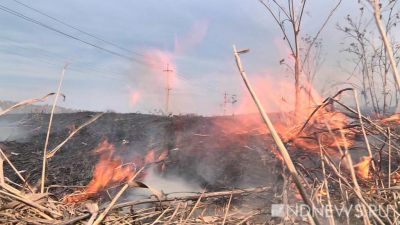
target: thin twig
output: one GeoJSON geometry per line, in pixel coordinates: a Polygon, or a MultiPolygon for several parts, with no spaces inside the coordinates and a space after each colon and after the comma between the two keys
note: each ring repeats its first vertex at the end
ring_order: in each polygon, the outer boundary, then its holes
{"type": "MultiPolygon", "coordinates": [[[[174,197],[162,199],[150,199],[131,201],[121,203],[113,205],[110,209],[118,209],[138,205],[157,203],[169,202],[178,201],[183,201],[185,202],[198,200],[202,194],[200,193],[198,194],[179,197],[174,197]]],[[[234,195],[232,196],[254,193],[260,193],[265,192],[271,189],[270,187],[257,187],[258,188],[235,189],[237,190],[226,191],[214,192],[204,193],[201,199],[211,198],[215,198],[225,196],[234,195]]],[[[88,218],[91,215],[88,213],[82,215],[65,222],[59,223],[56,225],[66,225],[75,223],[78,221],[88,218]]]]}
{"type": "Polygon", "coordinates": [[[372,161],[371,160],[373,171],[374,169],[374,173],[376,169],[375,166],[371,149],[367,135],[365,130],[363,121],[362,116],[362,115],[359,102],[357,95],[357,91],[353,89],[353,92],[355,101],[358,114],[358,117],[362,132],[364,138],[365,144],[367,148],[369,156],[372,161]]]}
{"type": "Polygon", "coordinates": [[[99,113],[83,124],[76,129],[72,132],[71,132],[67,138],[53,149],[47,153],[47,159],[48,159],[54,156],[56,152],[62,148],[65,144],[67,142],[77,133],[83,128],[89,125],[95,121],[103,115],[105,114],[103,113],[99,113]]]}
{"type": "Polygon", "coordinates": [[[380,0],[372,0],[371,3],[373,7],[375,21],[381,35],[387,54],[389,58],[389,62],[390,62],[393,73],[394,78],[397,84],[398,88],[400,88],[400,75],[398,71],[397,66],[393,52],[392,45],[388,37],[387,38],[387,33],[381,20],[382,19],[381,17],[380,0]]]}
{"type": "Polygon", "coordinates": [[[315,224],[320,224],[314,212],[314,205],[308,196],[305,189],[302,184],[300,178],[291,158],[287,150],[269,118],[257,97],[250,84],[247,78],[247,76],[244,70],[238,53],[235,46],[233,46],[234,55],[236,60],[237,67],[243,80],[255,103],[264,122],[270,131],[273,138],[279,149],[285,163],[289,171],[292,176],[301,196],[303,200],[310,208],[315,224]]]}
{"type": "Polygon", "coordinates": [[[392,162],[391,157],[391,137],[390,132],[391,134],[390,128],[387,128],[388,138],[388,162],[389,160],[388,165],[389,163],[388,168],[388,188],[392,187],[391,186],[391,160],[392,162]]]}
{"type": "Polygon", "coordinates": [[[224,225],[228,214],[232,198],[233,195],[231,194],[227,205],[225,211],[224,218],[222,224],[223,225],[224,225]]]}
{"type": "MultiPolygon", "coordinates": [[[[328,205],[331,209],[332,207],[332,206],[329,189],[328,180],[326,177],[325,162],[324,164],[323,156],[322,145],[320,139],[318,139],[320,150],[321,164],[323,175],[323,179],[324,187],[326,192],[328,205]]],[[[335,224],[335,220],[333,216],[329,216],[328,220],[331,225],[333,225],[335,224]]]]}
{"type": "Polygon", "coordinates": [[[7,196],[17,200],[33,207],[44,212],[46,212],[50,214],[58,216],[63,216],[58,212],[56,212],[51,210],[47,207],[40,205],[39,204],[28,199],[23,197],[24,196],[19,196],[0,190],[0,193],[7,196]]]}
{"type": "Polygon", "coordinates": [[[206,190],[205,188],[202,193],[196,202],[189,214],[186,218],[182,224],[186,224],[187,220],[189,219],[196,209],[200,202],[206,190]]]}
{"type": "Polygon", "coordinates": [[[8,158],[5,154],[1,148],[0,149],[0,153],[3,159],[4,158],[10,166],[21,180],[25,186],[26,184],[28,188],[33,194],[34,191],[33,190],[23,177],[13,164],[8,158]]]}
{"type": "MultiPolygon", "coordinates": [[[[32,104],[36,102],[42,102],[46,100],[49,97],[56,94],[57,93],[50,93],[40,98],[27,99],[20,102],[2,111],[0,111],[0,116],[1,116],[13,110],[26,105],[32,104]]],[[[62,95],[65,99],[65,95],[60,93],[60,95],[62,95]]]]}
{"type": "Polygon", "coordinates": [[[53,104],[50,116],[50,118],[47,133],[44,147],[43,158],[42,167],[41,186],[41,193],[44,193],[45,188],[46,172],[47,152],[48,145],[51,129],[53,118],[54,113],[58,98],[59,97],[62,84],[66,69],[68,65],[69,64],[65,64],[64,68],[63,68],[57,91],[56,94],[53,104]]]}

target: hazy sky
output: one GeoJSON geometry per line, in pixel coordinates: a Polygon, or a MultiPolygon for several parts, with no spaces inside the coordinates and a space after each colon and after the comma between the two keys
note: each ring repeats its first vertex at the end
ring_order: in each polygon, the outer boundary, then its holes
{"type": "MultiPolygon", "coordinates": [[[[12,0],[5,0],[0,3],[1,8],[6,7],[43,25],[39,25],[0,10],[0,99],[9,100],[21,100],[26,98],[39,97],[56,90],[61,71],[65,62],[70,62],[61,91],[68,97],[60,106],[80,109],[97,110],[112,110],[122,112],[150,112],[155,110],[164,109],[165,75],[163,70],[168,62],[174,71],[171,75],[171,107],[174,113],[221,114],[225,91],[238,96],[239,104],[246,95],[243,91],[243,85],[235,67],[231,44],[236,44],[238,48],[250,48],[251,52],[242,58],[251,79],[255,76],[267,76],[270,81],[283,80],[292,81],[284,69],[279,64],[279,60],[288,56],[288,51],[282,41],[282,36],[277,26],[258,0],[216,0],[212,1],[196,0],[148,0],[144,1],[126,0],[113,1],[81,0],[18,0],[65,23],[104,40],[108,43],[92,37],[46,17],[12,0]],[[43,27],[46,26],[118,54],[117,56],[43,27]]],[[[332,89],[329,85],[340,78],[343,72],[337,67],[341,59],[340,46],[343,36],[335,27],[338,22],[343,22],[346,15],[356,11],[358,6],[356,1],[345,0],[321,36],[323,39],[325,63],[316,82],[318,88],[328,92],[332,89]]],[[[313,35],[336,2],[332,0],[309,0],[303,31],[313,35]]],[[[275,85],[271,82],[266,88],[275,85]]]]}

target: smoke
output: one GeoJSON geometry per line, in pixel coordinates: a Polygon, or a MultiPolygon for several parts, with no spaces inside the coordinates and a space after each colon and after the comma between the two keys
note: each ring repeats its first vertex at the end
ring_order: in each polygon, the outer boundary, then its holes
{"type": "MultiPolygon", "coordinates": [[[[208,30],[208,22],[202,20],[194,23],[184,34],[175,36],[173,49],[149,48],[144,49],[144,67],[139,67],[135,64],[132,71],[132,76],[130,76],[127,85],[129,92],[130,106],[133,108],[144,108],[149,111],[156,109],[160,110],[164,110],[166,98],[165,94],[167,89],[174,90],[170,92],[171,96],[177,90],[190,91],[192,87],[186,81],[182,79],[180,68],[178,67],[179,59],[188,57],[189,51],[195,49],[202,41],[206,35],[208,30]]],[[[176,112],[183,108],[193,108],[193,102],[184,95],[174,95],[173,101],[170,102],[170,110],[176,112]]]]}
{"type": "Polygon", "coordinates": [[[192,26],[189,32],[188,32],[182,37],[176,37],[175,40],[175,54],[177,55],[181,55],[186,53],[198,45],[205,37],[207,33],[209,24],[208,21],[204,20],[199,20],[201,21],[196,21],[192,26]]]}
{"type": "MultiPolygon", "coordinates": [[[[150,186],[160,190],[167,194],[167,193],[171,193],[178,192],[177,194],[180,195],[185,195],[185,193],[194,192],[200,192],[202,189],[199,184],[192,182],[187,181],[181,177],[171,174],[165,176],[161,176],[158,172],[157,174],[154,170],[151,170],[144,180],[144,183],[150,186]]],[[[177,196],[176,193],[174,196],[177,196]]]]}
{"type": "Polygon", "coordinates": [[[23,119],[22,116],[12,115],[14,116],[2,116],[0,119],[0,140],[1,142],[6,141],[23,141],[27,139],[30,135],[31,134],[31,130],[24,128],[21,123],[22,119],[23,119]]]}
{"type": "MultiPolygon", "coordinates": [[[[202,188],[196,183],[187,181],[181,177],[171,174],[166,175],[164,176],[159,173],[155,170],[149,170],[143,182],[145,184],[153,189],[154,189],[168,195],[170,197],[175,197],[189,195],[195,193],[201,192],[202,188]]],[[[153,193],[149,189],[145,189],[137,188],[139,189],[134,189],[128,192],[127,198],[130,200],[138,200],[147,198],[153,193]]]]}

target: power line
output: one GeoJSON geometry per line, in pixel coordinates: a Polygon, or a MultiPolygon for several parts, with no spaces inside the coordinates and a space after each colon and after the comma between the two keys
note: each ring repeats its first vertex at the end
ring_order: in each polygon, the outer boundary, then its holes
{"type": "MultiPolygon", "coordinates": [[[[145,57],[147,56],[142,53],[130,50],[115,43],[104,39],[94,34],[90,33],[70,24],[52,16],[29,5],[28,5],[17,0],[12,0],[15,2],[38,13],[57,22],[77,31],[82,33],[95,39],[110,45],[124,51],[128,53],[134,54],[141,57],[145,57]]],[[[158,60],[157,59],[158,62],[163,63],[162,61],[158,60]]],[[[151,59],[154,60],[156,59],[151,59]]]]}
{"type": "MultiPolygon", "coordinates": [[[[34,62],[39,62],[48,65],[52,67],[61,67],[59,62],[63,61],[62,57],[54,53],[49,52],[49,54],[42,49],[38,49],[35,53],[36,57],[30,57],[20,53],[16,51],[9,52],[8,54],[19,56],[34,62]],[[49,57],[54,60],[48,60],[49,57]],[[41,54],[45,52],[47,54],[41,54]]],[[[97,69],[90,68],[78,66],[73,63],[68,70],[78,72],[83,74],[87,74],[87,70],[88,71],[96,73],[100,77],[104,78],[111,79],[115,78],[120,79],[127,76],[127,74],[123,74],[115,71],[104,71],[97,69]]],[[[206,96],[209,92],[202,90],[195,90],[194,88],[188,89],[187,88],[183,89],[179,88],[180,87],[175,87],[173,93],[178,94],[206,96]]],[[[195,87],[190,80],[186,79],[180,79],[180,75],[178,78],[181,81],[185,82],[186,85],[190,87],[195,87]]],[[[215,93],[220,93],[220,92],[206,86],[204,88],[201,86],[197,87],[203,89],[207,89],[215,93]]],[[[16,48],[23,50],[28,50],[28,48],[17,46],[16,48]]],[[[15,50],[15,48],[12,49],[15,50]]]]}
{"type": "Polygon", "coordinates": [[[143,54],[130,50],[115,43],[104,39],[96,35],[85,31],[79,28],[61,20],[50,15],[31,6],[21,2],[17,0],[12,0],[15,2],[38,13],[57,22],[66,26],[77,31],[82,33],[95,39],[110,45],[119,49],[125,51],[129,53],[132,53],[139,56],[145,57],[143,54]]]}
{"type": "Polygon", "coordinates": [[[135,61],[142,64],[146,62],[144,62],[133,58],[116,52],[105,48],[95,44],[89,42],[72,35],[52,27],[48,25],[36,20],[26,16],[23,14],[13,10],[0,4],[0,10],[4,11],[8,13],[23,19],[30,22],[38,25],[55,32],[75,40],[83,43],[87,45],[91,46],[108,53],[125,59],[135,61]]]}
{"type": "MultiPolygon", "coordinates": [[[[52,16],[29,5],[25,3],[23,3],[17,0],[12,0],[15,2],[38,13],[57,22],[77,31],[82,33],[86,35],[108,44],[117,48],[133,54],[138,55],[136,56],[146,57],[144,54],[133,51],[121,46],[114,43],[98,36],[83,30],[79,28],[52,16]]],[[[184,76],[180,76],[181,79],[187,80],[184,76]]],[[[224,93],[220,91],[219,91],[217,92],[224,93]]]]}
{"type": "MultiPolygon", "coordinates": [[[[58,33],[67,37],[83,43],[91,46],[108,53],[128,60],[132,60],[140,64],[146,65],[147,63],[138,59],[133,58],[108,49],[92,43],[88,41],[82,39],[50,26],[44,23],[29,17],[25,15],[0,4],[0,10],[4,11],[32,23],[36,24],[52,31],[58,33]]],[[[13,1],[26,7],[38,13],[54,20],[62,24],[71,28],[87,35],[103,42],[118,48],[137,55],[140,56],[145,57],[145,55],[135,52],[129,50],[125,48],[103,39],[96,36],[80,29],[60,20],[30,6],[20,2],[16,0],[13,1]]],[[[190,86],[194,86],[190,84],[191,81],[187,78],[179,74],[175,73],[177,77],[186,82],[190,86]]],[[[204,86],[206,89],[220,93],[224,93],[214,88],[208,86],[204,86]]],[[[159,70],[162,70],[161,66],[159,70]]]]}
{"type": "MultiPolygon", "coordinates": [[[[146,66],[146,62],[136,59],[127,56],[116,52],[86,41],[74,36],[57,29],[50,26],[41,22],[24,15],[24,14],[20,13],[5,6],[0,4],[0,10],[4,11],[18,17],[30,22],[38,25],[55,32],[83,43],[89,45],[98,49],[106,52],[120,57],[128,60],[132,60],[138,62],[136,63],[145,64],[146,66]]],[[[181,76],[177,75],[178,76],[182,79],[187,81],[187,79],[181,76]]],[[[162,69],[160,66],[160,70],[162,69]]]]}

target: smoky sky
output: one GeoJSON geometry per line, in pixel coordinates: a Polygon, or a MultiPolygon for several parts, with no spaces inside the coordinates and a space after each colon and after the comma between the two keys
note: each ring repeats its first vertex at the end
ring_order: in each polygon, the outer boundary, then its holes
{"type": "MultiPolygon", "coordinates": [[[[248,97],[235,66],[232,50],[233,43],[239,48],[249,48],[250,52],[243,56],[243,62],[251,80],[254,74],[267,74],[270,79],[287,79],[287,82],[292,82],[290,73],[279,64],[280,59],[287,57],[287,48],[284,43],[279,29],[271,17],[257,0],[221,0],[215,1],[193,0],[158,0],[134,1],[130,0],[108,1],[51,0],[19,1],[72,26],[109,42],[104,42],[48,18],[12,0],[4,0],[1,5],[58,30],[93,44],[128,57],[128,59],[103,51],[0,10],[0,99],[17,101],[22,99],[42,96],[56,90],[61,71],[65,63],[69,63],[62,90],[67,97],[65,102],[61,102],[60,106],[88,110],[111,110],[119,112],[140,112],[147,113],[165,109],[165,68],[167,63],[172,68],[170,109],[174,113],[194,113],[208,115],[222,114],[225,91],[231,99],[234,94],[237,101],[233,106],[230,99],[227,104],[228,113],[232,112],[242,99],[248,97]],[[158,63],[150,62],[155,58],[158,63]]],[[[337,23],[343,22],[346,15],[352,13],[359,6],[355,1],[344,1],[322,34],[324,63],[314,84],[322,91],[329,93],[331,82],[341,79],[343,72],[337,66],[341,59],[340,44],[344,37],[335,27],[337,23]]],[[[321,1],[312,0],[307,7],[302,31],[306,34],[315,34],[322,22],[336,2],[333,0],[321,1]]]]}

